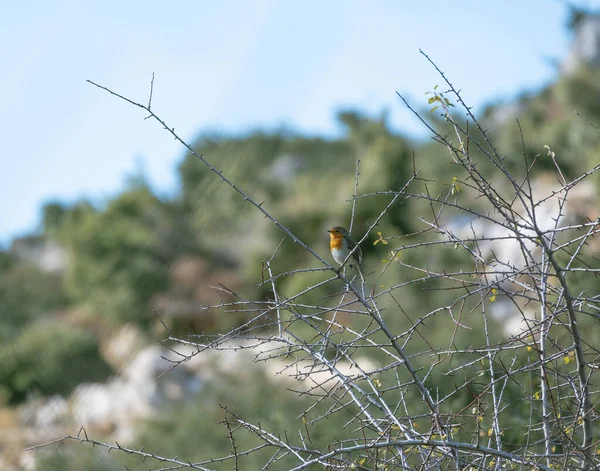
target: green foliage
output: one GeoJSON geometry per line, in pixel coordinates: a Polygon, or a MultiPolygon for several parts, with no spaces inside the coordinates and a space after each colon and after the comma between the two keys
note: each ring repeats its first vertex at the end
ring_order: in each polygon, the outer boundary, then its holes
{"type": "Polygon", "coordinates": [[[47,202],[42,209],[42,224],[44,229],[44,233],[50,235],[54,235],[59,229],[65,215],[68,211],[68,208],[60,202],[47,202]]]}
{"type": "Polygon", "coordinates": [[[426,103],[429,105],[433,105],[429,111],[433,113],[441,106],[445,113],[449,113],[451,108],[456,106],[447,98],[443,92],[437,91],[438,87],[437,84],[432,92],[427,92],[426,95],[431,95],[426,103]]]}
{"type": "Polygon", "coordinates": [[[66,395],[80,383],[92,381],[103,381],[110,373],[110,369],[100,356],[96,339],[92,334],[81,329],[68,326],[56,321],[47,320],[27,326],[14,341],[3,343],[0,349],[0,376],[1,394],[5,402],[14,403],[22,401],[31,393],[46,395],[58,394],[66,395]]]}
{"type": "MultiPolygon", "coordinates": [[[[355,181],[356,160],[361,158],[359,194],[401,188],[410,174],[410,143],[389,130],[384,116],[380,119],[372,119],[356,111],[342,111],[337,118],[347,131],[343,139],[329,140],[302,137],[282,132],[271,134],[257,133],[239,138],[203,137],[193,146],[196,152],[203,155],[241,189],[258,202],[265,201],[265,208],[302,240],[328,258],[326,229],[335,224],[348,224],[355,181]]],[[[259,279],[262,260],[271,256],[275,247],[285,239],[273,266],[275,271],[291,270],[315,264],[309,254],[287,238],[281,230],[265,219],[237,194],[225,185],[194,156],[187,156],[179,167],[183,187],[181,203],[195,229],[198,245],[208,248],[213,253],[239,264],[241,276],[254,285],[259,279]]],[[[376,198],[366,198],[357,200],[354,231],[361,238],[369,223],[389,202],[390,196],[376,198]]],[[[399,205],[390,212],[386,222],[401,232],[410,232],[410,224],[406,217],[409,205],[399,205]]],[[[301,277],[281,280],[280,287],[288,292],[307,279],[301,277]]],[[[364,246],[367,253],[371,251],[368,241],[364,246]]]]}
{"type": "Polygon", "coordinates": [[[0,270],[0,340],[16,335],[28,323],[59,308],[66,306],[68,301],[60,276],[42,272],[33,265],[13,262],[7,255],[0,262],[3,266],[0,270]]]}
{"type": "MultiPolygon", "coordinates": [[[[48,471],[122,471],[126,468],[119,462],[120,458],[115,452],[110,454],[104,449],[98,447],[93,450],[90,450],[83,447],[54,447],[41,451],[36,457],[37,469],[48,471]]],[[[129,467],[130,470],[136,469],[129,467]]]]}
{"type": "MultiPolygon", "coordinates": [[[[256,133],[249,136],[234,138],[202,137],[194,146],[196,152],[203,155],[241,189],[251,195],[259,203],[265,200],[269,210],[282,217],[277,208],[285,208],[296,194],[295,186],[303,176],[310,175],[313,180],[313,188],[319,187],[332,172],[332,166],[341,166],[338,175],[342,175],[353,167],[354,161],[348,154],[348,145],[342,142],[297,137],[290,134],[278,133],[272,134],[256,133]]],[[[257,241],[253,238],[259,236],[250,230],[261,217],[256,211],[251,211],[249,203],[225,185],[194,156],[187,156],[179,167],[182,184],[182,205],[189,212],[201,244],[229,257],[237,254],[231,248],[241,233],[246,238],[253,237],[243,245],[251,246],[257,241]],[[222,244],[225,233],[232,238],[230,244],[222,244]]],[[[307,194],[303,199],[294,201],[301,208],[308,200],[307,194]]]]}
{"type": "Polygon", "coordinates": [[[594,125],[600,118],[600,107],[596,98],[600,92],[600,71],[588,69],[584,67],[569,76],[564,76],[535,96],[526,96],[521,98],[518,105],[520,112],[509,120],[494,128],[492,133],[495,142],[507,157],[507,167],[524,169],[524,156],[528,159],[529,165],[539,156],[532,175],[536,175],[543,171],[555,171],[555,165],[543,149],[546,144],[556,152],[557,161],[567,179],[572,179],[581,175],[597,163],[600,150],[598,143],[598,132],[594,125]],[[519,121],[519,125],[514,121],[517,117],[519,121]]]}
{"type": "Polygon", "coordinates": [[[0,272],[4,272],[12,267],[15,261],[13,256],[9,253],[8,252],[0,251],[0,272]]]}
{"type": "Polygon", "coordinates": [[[67,275],[67,286],[74,299],[89,306],[93,312],[110,320],[122,322],[133,320],[145,324],[152,316],[149,307],[149,302],[153,294],[165,289],[168,280],[167,267],[177,248],[171,245],[170,235],[175,230],[171,225],[167,207],[146,188],[138,188],[122,194],[107,205],[106,209],[100,211],[90,207],[76,207],[64,216],[58,239],[64,244],[70,255],[70,263],[67,275]]]}

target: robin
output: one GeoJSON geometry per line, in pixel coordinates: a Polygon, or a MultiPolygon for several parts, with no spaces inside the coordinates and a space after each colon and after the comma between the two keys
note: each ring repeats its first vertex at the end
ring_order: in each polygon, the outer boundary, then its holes
{"type": "Polygon", "coordinates": [[[347,263],[350,268],[357,270],[363,282],[364,278],[361,266],[362,258],[362,252],[350,235],[346,229],[340,226],[336,226],[328,230],[330,234],[330,251],[335,261],[341,265],[345,263],[351,251],[353,252],[347,263]],[[356,250],[352,250],[356,247],[356,250]]]}

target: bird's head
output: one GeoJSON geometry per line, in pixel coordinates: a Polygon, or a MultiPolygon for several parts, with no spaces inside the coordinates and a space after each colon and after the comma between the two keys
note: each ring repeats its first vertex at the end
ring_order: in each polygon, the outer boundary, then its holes
{"type": "Polygon", "coordinates": [[[329,232],[332,238],[337,238],[346,236],[348,233],[346,229],[340,226],[335,226],[330,229],[326,232],[329,232]]]}

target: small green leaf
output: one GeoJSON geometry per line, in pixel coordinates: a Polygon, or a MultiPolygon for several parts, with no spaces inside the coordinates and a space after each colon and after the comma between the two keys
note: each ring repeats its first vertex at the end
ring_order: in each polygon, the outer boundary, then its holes
{"type": "Polygon", "coordinates": [[[383,238],[382,233],[383,232],[377,232],[378,239],[373,243],[374,246],[378,244],[377,243],[381,242],[383,245],[387,245],[388,243],[388,241],[383,238]]]}

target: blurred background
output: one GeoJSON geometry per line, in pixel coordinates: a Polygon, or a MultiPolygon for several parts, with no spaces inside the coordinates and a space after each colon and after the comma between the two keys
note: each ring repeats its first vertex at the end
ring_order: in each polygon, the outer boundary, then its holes
{"type": "MultiPolygon", "coordinates": [[[[225,434],[212,434],[221,414],[218,404],[229,403],[250,415],[268,416],[274,427],[289,419],[271,414],[260,400],[274,388],[257,379],[266,372],[252,369],[241,360],[213,359],[156,379],[168,366],[155,339],[166,336],[165,325],[178,335],[223,333],[243,323],[247,317],[200,310],[221,300],[213,287],[223,285],[244,297],[267,298],[268,288],[261,285],[261,261],[270,256],[285,235],[252,209],[140,110],[85,82],[89,79],[145,105],[154,76],[152,108],[177,133],[323,257],[328,257],[326,227],[349,224],[356,160],[361,159],[360,194],[401,188],[412,172],[412,152],[434,191],[448,191],[453,170],[448,154],[432,143],[428,129],[398,100],[398,91],[440,132],[448,125],[428,107],[426,94],[443,81],[419,50],[426,52],[447,75],[492,134],[509,167],[518,167],[524,152],[534,157],[550,144],[570,178],[580,175],[600,161],[599,135],[588,122],[600,123],[600,1],[509,0],[502,2],[300,2],[104,2],[95,5],[73,1],[14,3],[1,6],[0,151],[3,167],[0,189],[0,463],[1,469],[123,469],[122,461],[96,451],[59,446],[47,454],[21,453],[24,447],[76,431],[82,423],[106,439],[151,447],[159,454],[199,459],[198,435],[209,455],[227,454],[230,446],[225,434]],[[524,146],[515,122],[518,117],[525,137],[524,146]],[[244,395],[234,386],[244,382],[244,395]]],[[[380,222],[384,237],[416,232],[423,206],[408,201],[380,222]]],[[[274,266],[280,272],[319,264],[287,240],[274,266]]],[[[354,233],[360,237],[387,202],[373,197],[358,203],[354,233]]],[[[393,245],[376,244],[374,236],[365,243],[367,264],[375,271],[393,245]]],[[[595,179],[574,212],[588,218],[597,213],[595,179]]],[[[300,276],[280,279],[281,292],[291,293],[318,279],[300,276]]],[[[302,412],[304,404],[277,394],[268,408],[302,412]]],[[[382,286],[406,275],[399,268],[378,279],[382,286]]],[[[408,307],[420,303],[418,287],[404,297],[408,307]]],[[[539,185],[547,180],[541,165],[539,185]]],[[[598,289],[583,279],[585,289],[598,289]]],[[[129,460],[130,470],[142,464],[129,460]]]]}

